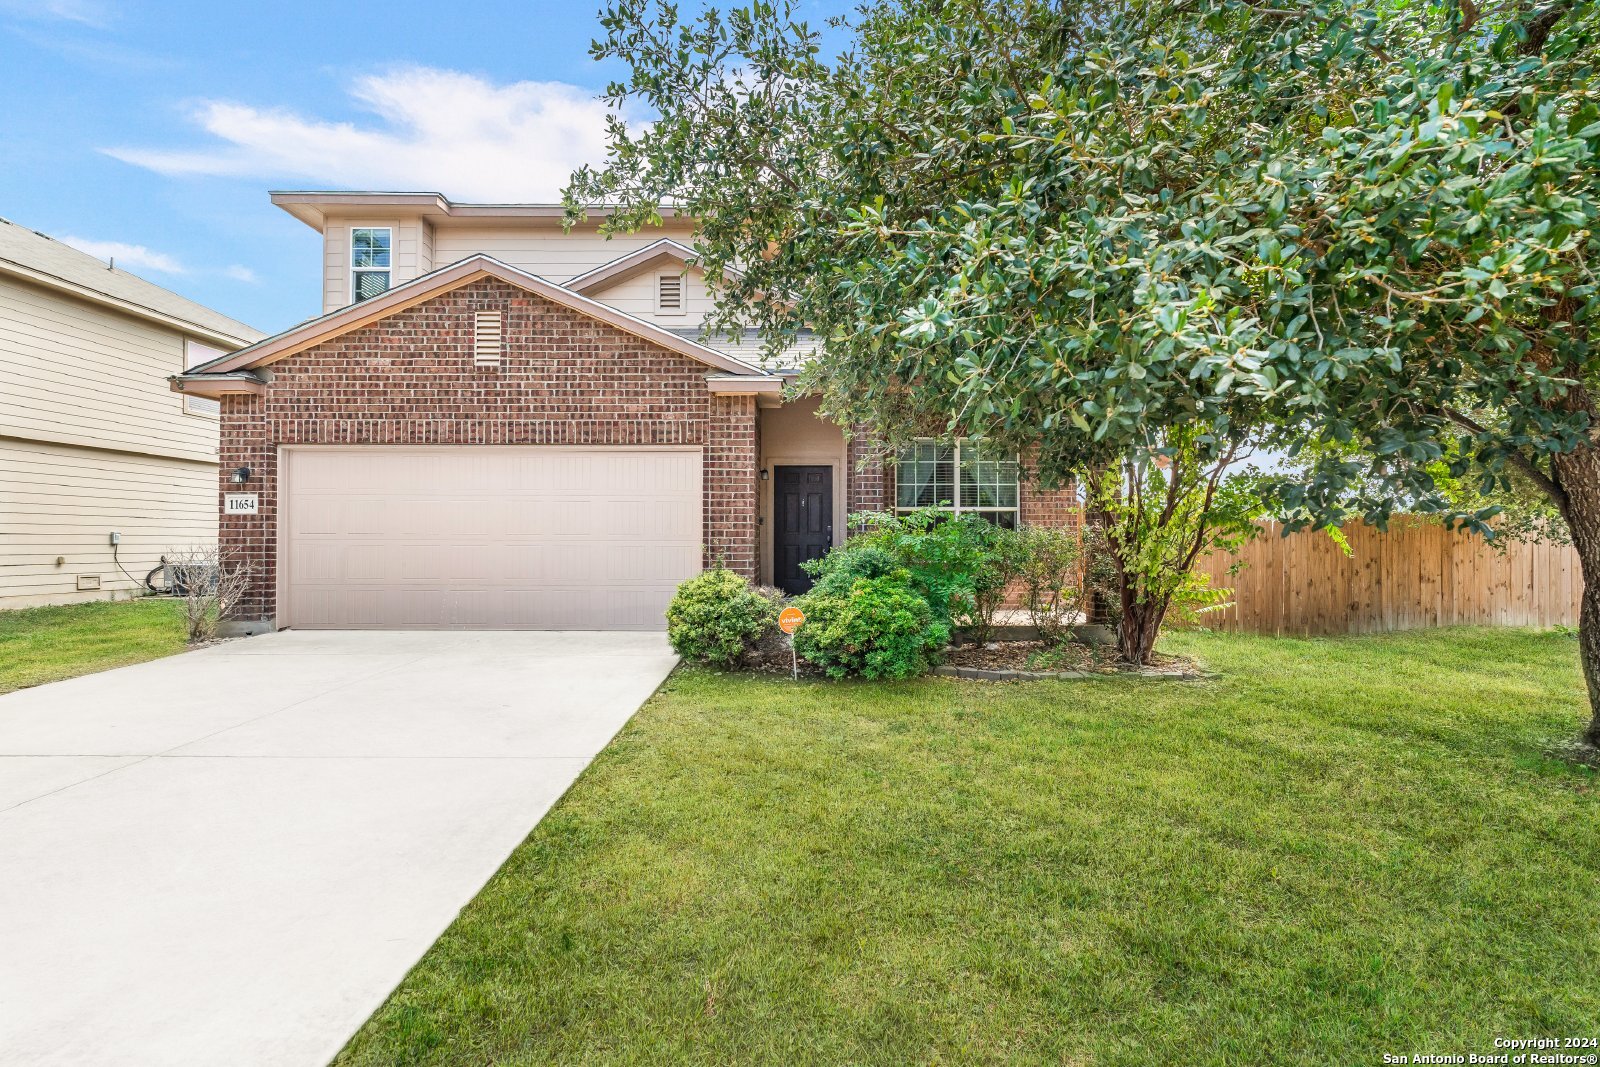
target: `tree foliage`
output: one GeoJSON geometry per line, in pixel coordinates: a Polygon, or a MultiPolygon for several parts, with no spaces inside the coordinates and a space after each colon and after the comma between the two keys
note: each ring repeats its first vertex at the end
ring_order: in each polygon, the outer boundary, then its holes
{"type": "Polygon", "coordinates": [[[1600,454],[1592,445],[1600,208],[1600,5],[1569,0],[1383,0],[1206,0],[1019,2],[903,0],[872,3],[836,27],[849,44],[835,55],[783,5],[765,2],[681,21],[674,5],[613,0],[595,53],[627,67],[611,98],[647,105],[660,119],[637,131],[614,125],[607,165],[575,175],[569,199],[618,203],[608,226],[635,229],[671,201],[701,221],[702,261],[722,294],[718,326],[754,321],[775,346],[814,328],[822,347],[809,379],[831,414],[894,428],[944,421],[952,430],[1032,452],[1044,479],[1106,470],[1177,437],[1211,460],[1251,439],[1288,449],[1344,444],[1381,461],[1362,465],[1326,448],[1304,477],[1267,486],[1291,525],[1324,525],[1355,509],[1381,525],[1398,503],[1450,515],[1483,532],[1494,512],[1482,494],[1512,489],[1512,473],[1547,496],[1569,525],[1589,578],[1584,645],[1592,692],[1600,700],[1600,454]],[[1477,497],[1449,492],[1465,479],[1477,497]]]}

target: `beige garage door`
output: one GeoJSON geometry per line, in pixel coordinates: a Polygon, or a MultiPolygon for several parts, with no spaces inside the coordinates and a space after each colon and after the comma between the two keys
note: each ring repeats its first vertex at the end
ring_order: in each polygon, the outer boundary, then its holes
{"type": "Polygon", "coordinates": [[[285,450],[280,531],[279,625],[310,628],[664,629],[664,609],[677,583],[701,570],[702,535],[701,456],[698,449],[519,447],[374,448],[300,448],[285,450]]]}

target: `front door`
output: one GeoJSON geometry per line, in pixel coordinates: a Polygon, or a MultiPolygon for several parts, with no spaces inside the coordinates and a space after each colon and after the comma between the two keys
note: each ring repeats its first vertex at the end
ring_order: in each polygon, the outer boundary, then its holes
{"type": "Polygon", "coordinates": [[[832,468],[824,465],[777,466],[774,473],[774,580],[778,587],[791,595],[803,593],[811,587],[813,579],[800,568],[802,563],[822,556],[831,548],[833,541],[833,501],[832,468]]]}

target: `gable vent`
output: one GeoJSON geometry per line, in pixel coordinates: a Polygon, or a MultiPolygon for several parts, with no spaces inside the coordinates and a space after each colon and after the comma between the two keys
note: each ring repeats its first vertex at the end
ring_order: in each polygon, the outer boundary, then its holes
{"type": "Polygon", "coordinates": [[[684,309],[684,277],[680,274],[662,274],[657,277],[657,308],[659,313],[682,313],[684,309]]]}
{"type": "Polygon", "coordinates": [[[476,313],[474,355],[474,366],[481,368],[498,368],[501,364],[503,345],[503,326],[502,313],[498,311],[480,311],[476,313]]]}

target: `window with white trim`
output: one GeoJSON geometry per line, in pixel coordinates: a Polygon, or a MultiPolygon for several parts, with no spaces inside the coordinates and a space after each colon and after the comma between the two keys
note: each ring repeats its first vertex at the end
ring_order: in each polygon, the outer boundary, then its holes
{"type": "Polygon", "coordinates": [[[387,227],[357,227],[351,229],[352,304],[383,293],[392,286],[392,229],[387,227]]]}
{"type": "Polygon", "coordinates": [[[1016,529],[1019,517],[1019,470],[1016,456],[995,450],[974,439],[959,439],[953,442],[919,438],[899,450],[896,459],[896,513],[903,513],[926,507],[945,508],[956,514],[977,514],[1002,527],[1016,529]]]}
{"type": "MultiPolygon", "coordinates": [[[[196,366],[221,357],[225,354],[224,350],[202,344],[192,340],[184,339],[184,370],[189,370],[196,366]]],[[[218,400],[209,398],[184,395],[182,399],[183,409],[186,413],[216,417],[220,415],[221,406],[218,400]]]]}

